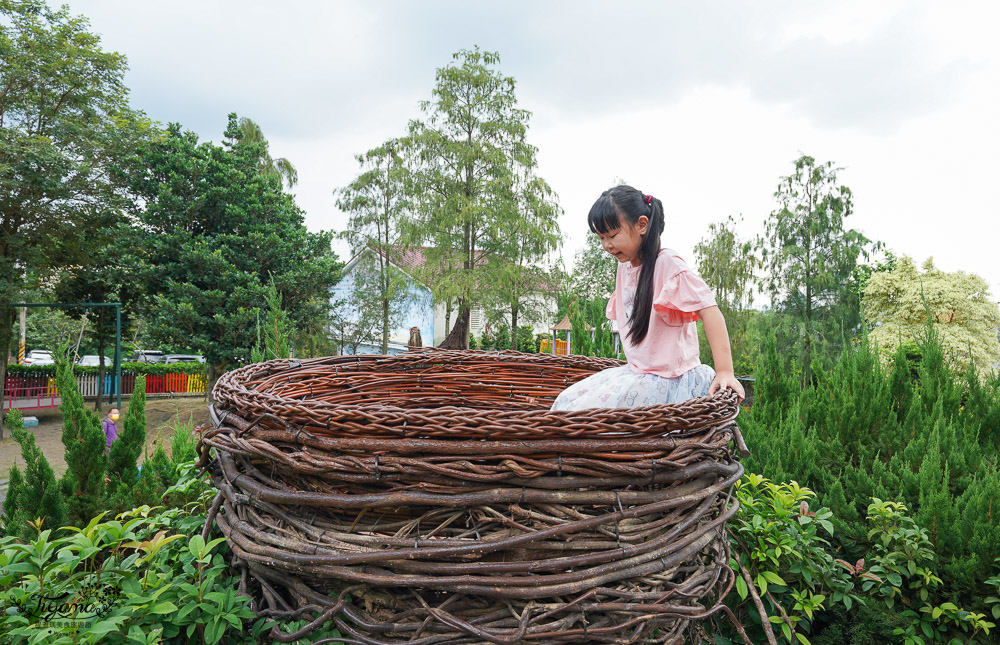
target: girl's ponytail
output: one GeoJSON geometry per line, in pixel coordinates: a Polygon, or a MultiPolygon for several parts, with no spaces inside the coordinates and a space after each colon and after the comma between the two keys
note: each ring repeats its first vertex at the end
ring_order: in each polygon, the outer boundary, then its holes
{"type": "Polygon", "coordinates": [[[660,250],[660,237],[664,229],[664,214],[662,202],[651,195],[645,195],[633,187],[620,185],[604,192],[591,208],[588,218],[589,226],[593,232],[602,234],[621,227],[627,222],[634,226],[642,216],[647,216],[649,223],[639,248],[639,255],[642,266],[633,305],[633,313],[629,324],[628,337],[633,344],[639,344],[646,336],[652,311],[653,287],[656,260],[660,250]]]}
{"type": "Polygon", "coordinates": [[[641,243],[639,250],[642,266],[633,305],[633,313],[629,327],[628,335],[632,344],[638,344],[644,339],[648,330],[650,315],[652,311],[655,265],[660,249],[660,237],[664,228],[664,213],[661,201],[651,195],[643,196],[643,201],[648,210],[649,225],[641,243]]]}

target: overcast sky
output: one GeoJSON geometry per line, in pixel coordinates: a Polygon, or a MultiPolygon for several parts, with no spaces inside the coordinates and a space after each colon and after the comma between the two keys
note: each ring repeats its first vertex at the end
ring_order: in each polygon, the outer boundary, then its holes
{"type": "Polygon", "coordinates": [[[846,224],[921,262],[931,255],[941,269],[971,271],[988,279],[994,300],[1000,298],[1000,232],[998,197],[1000,118],[1000,2],[982,2],[615,2],[559,1],[451,2],[213,1],[70,0],[71,12],[87,16],[106,47],[128,56],[132,104],[160,122],[176,122],[218,143],[230,111],[255,119],[270,140],[272,154],[292,160],[301,177],[295,193],[311,230],[343,229],[347,218],[335,208],[333,190],[348,183],[358,171],[354,156],[404,132],[408,121],[420,116],[418,101],[430,98],[436,68],[449,64],[453,52],[475,46],[501,54],[501,72],[516,78],[519,106],[533,112],[528,140],[539,148],[539,172],[559,194],[566,266],[589,234],[585,216],[595,198],[619,178],[663,200],[668,219],[662,242],[693,262],[692,249],[712,222],[743,214],[743,235],[762,233],[778,181],[801,153],[842,166],[840,179],[854,191],[855,211],[846,224]]]}

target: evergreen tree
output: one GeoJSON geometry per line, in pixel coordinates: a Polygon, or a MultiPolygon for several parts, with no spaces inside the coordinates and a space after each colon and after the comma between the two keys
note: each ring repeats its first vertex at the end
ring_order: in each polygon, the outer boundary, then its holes
{"type": "Polygon", "coordinates": [[[793,174],[781,179],[775,194],[779,207],[767,219],[765,237],[756,242],[767,271],[766,287],[772,299],[772,307],[782,313],[779,339],[785,356],[798,355],[803,385],[811,379],[814,358],[826,359],[837,355],[840,348],[839,339],[852,337],[860,331],[861,316],[859,295],[854,285],[859,258],[868,256],[871,242],[857,231],[844,228],[844,221],[852,212],[853,197],[849,187],[837,183],[837,170],[831,162],[817,164],[813,158],[805,155],[795,161],[793,174]]]}
{"type": "MultiPolygon", "coordinates": [[[[525,321],[532,322],[544,319],[547,314],[547,297],[539,298],[542,286],[553,281],[554,274],[545,268],[550,262],[550,254],[559,248],[561,241],[557,220],[561,210],[555,201],[555,194],[547,183],[529,170],[515,175],[505,201],[508,212],[504,214],[505,224],[483,240],[483,252],[489,258],[494,284],[492,289],[486,289],[489,295],[485,304],[501,314],[503,318],[509,320],[510,328],[516,331],[525,321]]],[[[512,349],[517,342],[512,334],[512,349]]]]}
{"type": "Polygon", "coordinates": [[[606,302],[614,292],[618,261],[604,250],[599,238],[593,234],[589,234],[586,239],[586,246],[575,254],[572,271],[567,282],[567,290],[587,300],[602,299],[606,302]]]}
{"type": "Polygon", "coordinates": [[[139,472],[137,464],[145,446],[146,434],[145,395],[145,376],[137,376],[133,392],[124,416],[123,426],[110,450],[108,471],[109,485],[109,493],[112,497],[111,506],[115,511],[120,512],[134,506],[134,491],[138,478],[139,472]]]}
{"type": "Polygon", "coordinates": [[[43,517],[45,527],[55,529],[66,525],[66,509],[54,474],[41,449],[36,446],[34,434],[24,430],[21,412],[11,408],[6,418],[7,426],[20,446],[25,468],[24,476],[16,465],[11,467],[7,495],[4,504],[4,534],[18,536],[24,539],[32,538],[36,533],[27,523],[43,517]]]}
{"type": "MultiPolygon", "coordinates": [[[[710,224],[707,235],[694,248],[698,273],[713,291],[719,308],[725,319],[731,342],[733,363],[736,374],[745,374],[752,370],[751,359],[757,355],[757,339],[753,337],[752,317],[757,313],[751,309],[753,294],[757,287],[757,274],[761,265],[752,241],[741,239],[737,232],[738,222],[730,215],[726,221],[710,224]]],[[[711,349],[704,334],[703,325],[698,323],[702,363],[713,365],[711,349]]]]}
{"type": "Polygon", "coordinates": [[[257,329],[257,345],[251,349],[251,362],[257,363],[280,358],[289,358],[290,354],[288,339],[290,328],[288,317],[281,305],[281,297],[274,285],[274,280],[270,280],[265,289],[265,301],[267,306],[264,325],[262,327],[258,312],[257,329]]]}
{"type": "Polygon", "coordinates": [[[140,506],[144,505],[155,506],[161,504],[164,489],[156,475],[155,471],[150,467],[150,461],[147,455],[140,469],[137,483],[134,491],[133,498],[135,506],[140,506]]]}
{"type": "Polygon", "coordinates": [[[353,272],[351,299],[358,304],[359,318],[373,317],[378,319],[377,329],[383,355],[387,353],[390,332],[402,323],[411,300],[410,278],[392,264],[400,262],[400,250],[406,225],[412,204],[409,174],[397,140],[389,140],[380,146],[356,157],[363,171],[348,186],[337,191],[337,206],[349,214],[348,229],[339,235],[351,243],[352,252],[363,265],[353,272]]]}
{"type": "Polygon", "coordinates": [[[106,439],[100,420],[92,409],[88,408],[79,392],[71,363],[66,357],[65,347],[56,352],[57,385],[61,399],[60,409],[63,421],[62,442],[65,448],[65,458],[67,470],[61,481],[62,490],[67,494],[67,514],[70,522],[76,525],[84,525],[99,512],[105,509],[106,494],[105,479],[109,458],[104,454],[106,439]]]}
{"type": "Polygon", "coordinates": [[[403,141],[412,162],[413,194],[420,196],[408,244],[430,243],[433,248],[426,253],[428,274],[440,276],[435,294],[437,299],[457,302],[458,317],[442,347],[467,348],[471,307],[505,299],[490,291],[502,291],[506,276],[508,284],[522,285],[521,276],[504,274],[510,260],[516,254],[533,255],[537,248],[552,248],[559,239],[558,225],[552,220],[539,228],[537,215],[555,211],[542,184],[534,180],[537,150],[526,141],[529,113],[517,107],[514,78],[500,74],[498,54],[477,49],[455,53],[454,63],[437,70],[433,99],[421,104],[425,119],[410,121],[408,135],[403,141]],[[511,249],[509,232],[516,229],[529,239],[516,240],[520,250],[511,249]],[[534,205],[526,211],[519,207],[529,202],[534,205]]]}
{"type": "Polygon", "coordinates": [[[302,212],[274,174],[260,172],[260,161],[267,149],[266,142],[245,141],[235,114],[230,114],[223,146],[198,141],[196,136],[173,123],[162,136],[140,147],[125,167],[131,187],[141,203],[136,239],[131,242],[146,290],[153,295],[148,309],[149,335],[160,342],[190,347],[204,355],[209,365],[208,398],[218,377],[234,363],[247,360],[254,343],[254,323],[269,280],[273,280],[291,324],[327,315],[321,299],[338,280],[340,265],[331,249],[331,234],[309,232],[304,225],[302,212]]]}
{"type": "Polygon", "coordinates": [[[847,347],[840,357],[802,389],[794,372],[786,369],[772,334],[758,367],[754,405],[739,420],[752,454],[745,464],[748,470],[779,481],[793,480],[820,492],[823,503],[834,512],[835,538],[847,561],[865,557],[872,547],[864,520],[871,497],[905,502],[919,526],[926,529],[936,552],[946,592],[934,602],[957,599],[963,607],[983,609],[982,600],[987,591],[982,584],[1000,553],[1000,534],[994,508],[1000,486],[1000,476],[995,449],[997,420],[1000,415],[1000,379],[981,379],[971,371],[961,380],[950,371],[935,324],[929,322],[919,347],[920,360],[916,377],[911,374],[907,354],[899,347],[888,371],[884,370],[875,349],[864,336],[857,345],[847,347]]]}

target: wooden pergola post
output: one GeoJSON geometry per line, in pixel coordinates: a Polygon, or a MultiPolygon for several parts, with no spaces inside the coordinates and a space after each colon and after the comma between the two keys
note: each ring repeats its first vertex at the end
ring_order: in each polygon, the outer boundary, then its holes
{"type": "MultiPolygon", "coordinates": [[[[553,335],[553,355],[556,351],[557,331],[563,330],[567,332],[567,355],[571,355],[571,341],[572,325],[567,314],[558,324],[550,328],[553,335]]],[[[594,329],[590,325],[586,325],[586,329],[593,333],[594,329]]]]}

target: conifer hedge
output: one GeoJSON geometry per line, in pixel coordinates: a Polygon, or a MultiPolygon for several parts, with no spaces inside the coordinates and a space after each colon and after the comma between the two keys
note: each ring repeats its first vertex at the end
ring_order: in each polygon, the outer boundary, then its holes
{"type": "Polygon", "coordinates": [[[768,339],[756,377],[754,406],[740,415],[740,424],[752,453],[746,464],[747,470],[780,482],[795,481],[817,492],[820,503],[833,510],[834,544],[848,561],[865,557],[879,538],[870,534],[866,513],[872,498],[902,502],[909,508],[918,526],[926,530],[935,553],[942,582],[935,603],[949,601],[971,610],[988,611],[983,599],[995,591],[986,585],[1000,552],[1000,472],[997,455],[1000,447],[1000,377],[994,374],[984,377],[972,368],[959,376],[951,370],[932,325],[922,341],[915,375],[903,349],[899,350],[887,371],[881,367],[875,347],[865,339],[846,349],[835,363],[822,369],[814,366],[812,381],[804,389],[778,355],[773,336],[768,339]]]}

